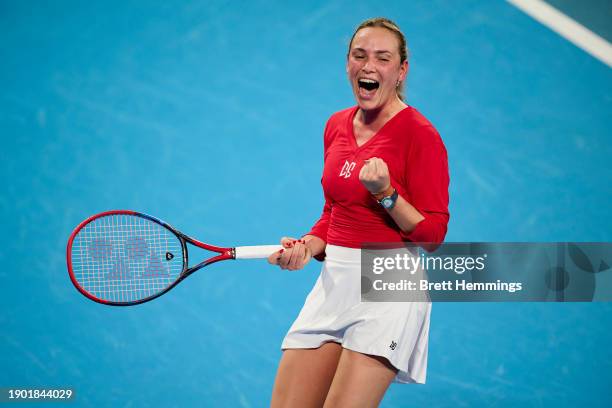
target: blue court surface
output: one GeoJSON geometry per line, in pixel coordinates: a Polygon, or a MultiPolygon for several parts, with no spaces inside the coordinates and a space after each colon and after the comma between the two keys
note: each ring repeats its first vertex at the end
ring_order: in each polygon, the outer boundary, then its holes
{"type": "MultiPolygon", "coordinates": [[[[1,1],[0,6],[0,51],[1,207],[0,387],[75,387],[78,407],[262,407],[268,405],[283,339],[321,267],[316,261],[300,272],[282,272],[260,261],[226,262],[202,270],[159,299],[137,307],[115,308],[93,303],[74,290],[66,270],[66,242],[73,228],[85,217],[109,209],[131,209],[155,215],[195,238],[219,245],[274,244],[282,236],[306,233],[321,212],[322,131],[329,114],[355,104],[344,70],[347,43],[355,27],[366,18],[382,15],[395,20],[406,33],[411,53],[407,100],[434,123],[448,148],[451,178],[451,220],[446,241],[612,241],[612,69],[508,3],[500,0],[430,1],[351,1],[257,2],[212,1],[158,2],[1,1]]],[[[437,303],[433,305],[427,385],[391,385],[382,407],[610,407],[612,379],[612,303],[437,303]]],[[[610,38],[609,2],[556,2],[570,17],[574,6],[583,25],[592,17],[599,36],[610,38]]]]}

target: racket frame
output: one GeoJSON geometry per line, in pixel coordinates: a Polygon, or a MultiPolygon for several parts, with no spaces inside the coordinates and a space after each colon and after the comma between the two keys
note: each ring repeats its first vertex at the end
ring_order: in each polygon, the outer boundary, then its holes
{"type": "Polygon", "coordinates": [[[150,215],[130,210],[112,210],[96,214],[88,218],[82,222],[73,230],[68,241],[66,255],[69,274],[71,280],[76,289],[88,298],[94,301],[105,305],[120,306],[129,306],[144,303],[154,299],[166,293],[191,274],[204,267],[213,263],[225,260],[236,259],[236,254],[235,247],[221,247],[212,245],[199,241],[188,236],[179,231],[167,223],[150,215]],[[125,302],[112,301],[99,298],[86,291],[79,283],[74,274],[72,263],[72,245],[75,238],[81,229],[93,221],[103,217],[114,215],[130,215],[145,218],[162,226],[174,234],[181,241],[183,260],[182,271],[175,281],[163,290],[155,294],[145,298],[133,301],[125,302]],[[188,266],[188,256],[187,243],[209,251],[219,253],[216,256],[209,258],[190,268],[188,266]]]}

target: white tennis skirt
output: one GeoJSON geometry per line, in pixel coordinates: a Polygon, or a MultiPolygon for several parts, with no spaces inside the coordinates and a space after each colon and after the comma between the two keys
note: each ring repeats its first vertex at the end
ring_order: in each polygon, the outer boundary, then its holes
{"type": "Polygon", "coordinates": [[[289,330],[281,346],[282,350],[289,349],[316,348],[327,342],[337,342],[344,348],[362,353],[384,357],[399,371],[393,382],[402,383],[425,383],[426,378],[429,330],[431,307],[431,302],[361,302],[361,250],[331,245],[326,246],[326,257],[320,275],[308,296],[297,318],[289,330]]]}

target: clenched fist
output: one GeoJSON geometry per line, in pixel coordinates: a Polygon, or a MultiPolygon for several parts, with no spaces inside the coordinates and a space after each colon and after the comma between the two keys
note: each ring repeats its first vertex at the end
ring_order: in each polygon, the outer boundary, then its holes
{"type": "Polygon", "coordinates": [[[386,190],[390,184],[390,177],[387,165],[381,158],[373,157],[367,160],[366,160],[364,165],[361,169],[359,175],[359,179],[368,191],[373,194],[376,194],[386,190]]]}

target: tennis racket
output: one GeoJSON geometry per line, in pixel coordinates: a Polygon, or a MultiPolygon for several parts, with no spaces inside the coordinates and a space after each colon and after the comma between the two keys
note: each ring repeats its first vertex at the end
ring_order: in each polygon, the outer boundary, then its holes
{"type": "Polygon", "coordinates": [[[166,293],[188,276],[201,268],[220,261],[236,259],[264,258],[281,249],[280,245],[247,246],[235,247],[218,247],[204,243],[189,237],[162,221],[146,214],[124,210],[104,212],[90,217],[77,226],[70,236],[67,246],[67,265],[71,281],[80,292],[91,300],[108,305],[126,306],[140,304],[154,299],[166,293]],[[194,266],[189,267],[187,243],[212,252],[216,254],[194,266]]]}

